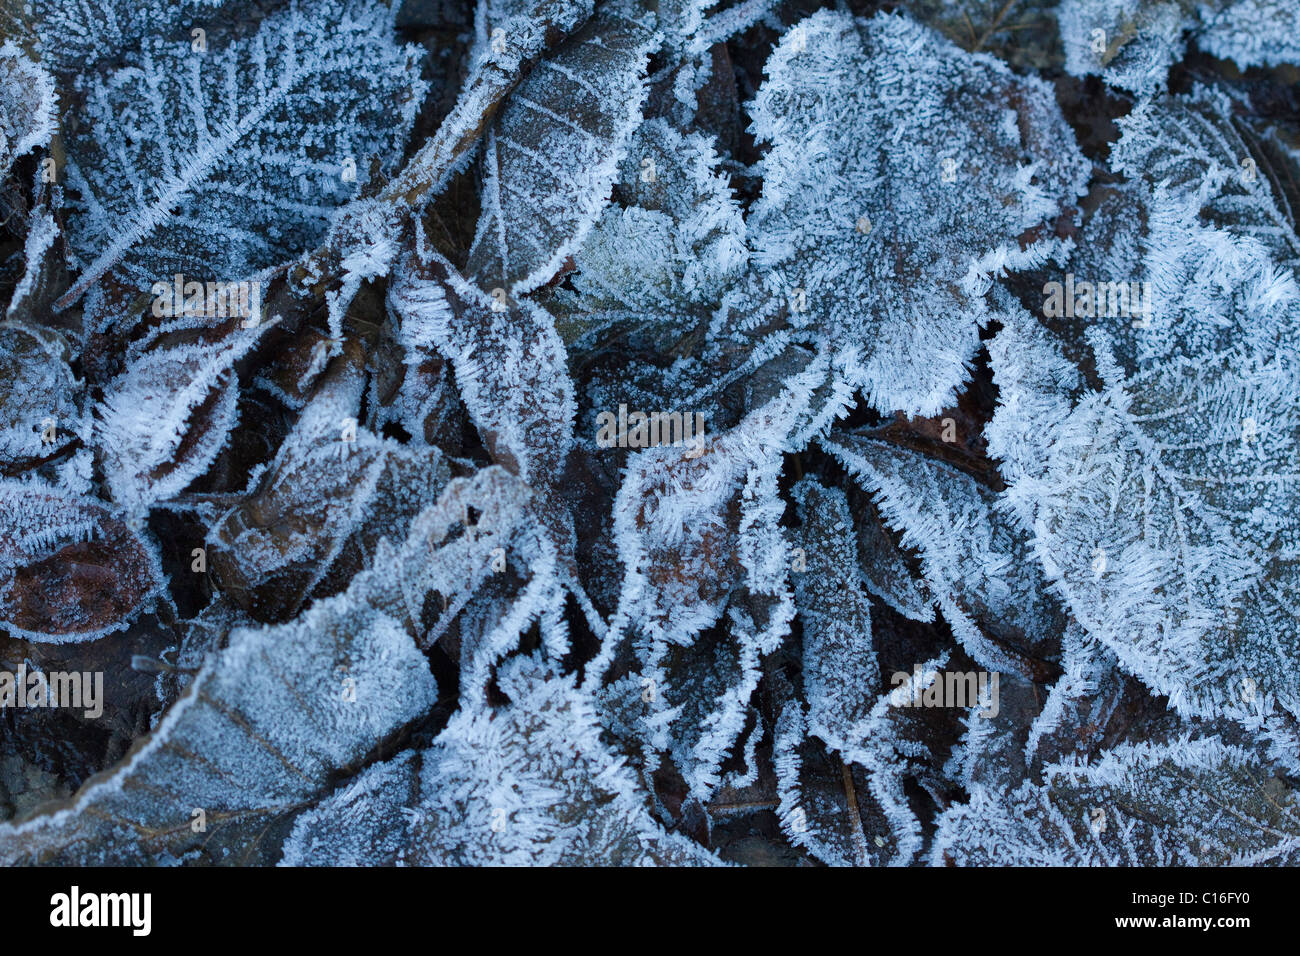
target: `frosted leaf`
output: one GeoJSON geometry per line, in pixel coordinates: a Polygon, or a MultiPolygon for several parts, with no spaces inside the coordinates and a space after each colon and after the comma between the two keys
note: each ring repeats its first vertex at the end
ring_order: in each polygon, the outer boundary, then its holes
{"type": "Polygon", "coordinates": [[[95,439],[101,451],[107,487],[115,502],[135,513],[178,493],[205,471],[222,449],[237,421],[238,388],[233,366],[255,345],[263,329],[247,330],[237,328],[211,340],[188,330],[134,359],[107,390],[103,401],[96,410],[95,439]]]}
{"type": "Polygon", "coordinates": [[[560,661],[572,651],[568,624],[563,615],[565,591],[556,572],[554,552],[550,548],[540,547],[532,536],[519,534],[516,563],[526,569],[518,575],[524,579],[518,587],[507,575],[496,574],[460,617],[456,639],[460,662],[459,684],[462,701],[467,703],[490,698],[495,665],[520,646],[522,636],[535,630],[546,656],[550,661],[560,661]]]}
{"type": "Polygon", "coordinates": [[[902,533],[901,546],[918,551],[928,589],[968,652],[987,669],[1026,671],[1025,657],[1035,643],[1060,634],[1065,626],[1064,614],[1047,593],[1045,581],[1033,562],[1033,552],[1014,522],[997,509],[996,494],[957,469],[900,447],[863,436],[826,439],[823,444],[876,499],[884,519],[902,533]],[[984,636],[983,629],[998,639],[996,644],[984,636]]]}
{"type": "Polygon", "coordinates": [[[1059,70],[1062,56],[1053,0],[1015,0],[1011,3],[1001,0],[911,0],[906,5],[907,12],[921,22],[934,27],[963,49],[973,53],[984,52],[994,53],[1018,69],[1059,70]]]}
{"type": "Polygon", "coordinates": [[[1043,786],[1028,781],[1005,796],[987,787],[975,787],[969,804],[955,805],[941,816],[931,855],[931,864],[1049,866],[1173,866],[1294,865],[1300,856],[1300,804],[1294,791],[1280,778],[1272,775],[1252,752],[1212,737],[1199,740],[1179,739],[1167,744],[1143,744],[1118,746],[1092,766],[1064,762],[1047,767],[1043,786]]]}
{"type": "Polygon", "coordinates": [[[419,800],[421,752],[406,751],[393,759],[373,766],[351,779],[317,806],[302,813],[285,843],[281,866],[362,866],[405,861],[409,837],[409,811],[419,800]]]}
{"type": "Polygon", "coordinates": [[[702,53],[714,44],[722,43],[772,14],[776,0],[737,0],[731,3],[726,0],[662,0],[658,4],[658,27],[664,34],[668,50],[677,57],[685,59],[702,53]]]}
{"type": "Polygon", "coordinates": [[[401,319],[400,340],[410,349],[433,349],[452,362],[461,399],[493,459],[517,475],[536,492],[536,506],[566,573],[571,558],[572,520],[560,488],[573,439],[574,398],[565,349],[547,312],[527,299],[503,303],[464,279],[450,264],[422,242],[402,259],[390,286],[388,305],[401,319]]]}
{"type": "Polygon", "coordinates": [[[1273,67],[1285,63],[1300,64],[1300,5],[1294,0],[1238,0],[1227,4],[1217,13],[1211,13],[1214,4],[1203,5],[1201,12],[1203,27],[1196,34],[1196,45],[1217,58],[1232,60],[1243,69],[1255,66],[1273,67]]]}
{"type": "Polygon", "coordinates": [[[222,588],[262,620],[281,619],[296,612],[310,596],[337,591],[365,561],[377,541],[383,534],[401,541],[413,517],[434,500],[449,478],[448,464],[436,447],[408,448],[356,425],[364,384],[359,350],[350,350],[326,376],[277,455],[248,498],[216,521],[208,537],[212,569],[222,588]]]}
{"type": "MultiPolygon", "coordinates": [[[[490,4],[488,9],[501,11],[503,19],[487,26],[492,34],[481,33],[471,53],[467,77],[449,114],[396,178],[381,191],[378,198],[396,212],[417,212],[446,186],[449,178],[466,165],[484,130],[508,94],[546,50],[555,46],[592,14],[592,0],[507,0],[500,4],[490,4]]],[[[345,249],[317,250],[318,254],[332,252],[346,258],[345,249]]],[[[328,256],[319,254],[310,265],[319,267],[328,256]]]]}
{"type": "Polygon", "coordinates": [[[483,209],[465,273],[486,291],[499,287],[518,296],[550,280],[578,247],[605,204],[630,137],[641,118],[647,57],[656,43],[652,34],[636,21],[602,13],[592,20],[555,52],[541,61],[512,93],[485,139],[483,209]]]}
{"type": "Polygon", "coordinates": [[[825,487],[811,479],[804,479],[792,488],[801,524],[798,539],[805,563],[792,574],[799,616],[803,627],[802,675],[810,730],[837,750],[848,746],[854,723],[864,718],[875,700],[880,677],[872,642],[870,598],[858,574],[856,543],[847,499],[841,490],[825,487]]]}
{"type": "Polygon", "coordinates": [[[1096,371],[1085,386],[1062,356],[1062,345],[1030,318],[1010,309],[1004,330],[989,347],[1001,404],[987,431],[991,454],[1003,460],[1010,502],[1035,538],[1035,551],[1079,622],[1117,656],[1120,665],[1186,713],[1251,715],[1267,696],[1294,713],[1299,705],[1293,662],[1300,647],[1294,599],[1300,580],[1294,458],[1300,420],[1295,413],[1300,357],[1300,294],[1295,281],[1296,239],[1263,178],[1242,177],[1237,152],[1241,147],[1222,97],[1197,89],[1190,98],[1155,101],[1136,109],[1114,154],[1148,213],[1149,237],[1117,245],[1112,265],[1151,283],[1149,316],[1097,322],[1053,322],[1068,343],[1087,357],[1096,371]]]}
{"type": "MultiPolygon", "coordinates": [[[[967,791],[983,786],[1001,792],[1013,789],[1029,775],[1026,742],[1032,735],[1033,722],[1042,708],[1039,691],[1025,679],[1014,673],[999,673],[996,688],[989,676],[982,691],[977,682],[973,695],[976,699],[963,718],[965,732],[962,740],[944,769],[956,785],[967,791]]],[[[947,682],[948,674],[941,674],[935,679],[947,682]]]]}
{"type": "Polygon", "coordinates": [[[178,273],[202,281],[235,282],[288,260],[323,237],[332,210],[354,195],[374,156],[387,169],[409,130],[426,86],[418,78],[418,50],[392,43],[393,9],[359,0],[305,0],[268,15],[254,35],[199,54],[189,44],[152,36],[141,46],[140,62],[88,80],[82,125],[68,139],[68,184],[80,197],[68,222],[72,246],[83,258],[81,277],[57,304],[64,308],[112,269],[140,289],[178,273]],[[355,182],[344,175],[348,160],[356,164],[355,182]]]}
{"type": "Polygon", "coordinates": [[[1067,71],[1074,75],[1101,74],[1108,83],[1141,94],[1148,94],[1164,88],[1169,66],[1184,57],[1186,42],[1182,33],[1195,22],[1196,0],[1062,0],[1058,13],[1062,41],[1065,48],[1067,71]]]}
{"type": "Polygon", "coordinates": [[[632,772],[604,745],[590,700],[574,688],[573,678],[558,677],[537,659],[519,658],[501,667],[497,681],[509,703],[499,708],[471,707],[456,714],[431,747],[418,755],[370,771],[354,787],[363,793],[360,799],[350,791],[333,797],[301,821],[286,845],[286,865],[354,863],[360,851],[366,864],[455,865],[695,865],[716,863],[711,855],[682,836],[666,832],[648,813],[649,796],[640,789],[632,772]],[[391,790],[410,787],[414,781],[419,795],[404,812],[403,840],[398,838],[391,790]],[[399,785],[382,787],[371,779],[381,774],[399,785]]]}
{"type": "Polygon", "coordinates": [[[1298,420],[1295,411],[1300,368],[1291,349],[1270,359],[1232,351],[1173,358],[1144,373],[1130,374],[1116,364],[1101,333],[1092,335],[1103,385],[1071,395],[1039,371],[1061,361],[1027,317],[1008,325],[990,347],[1003,400],[990,435],[991,452],[1008,461],[1009,495],[1033,531],[1036,553],[1079,621],[1117,655],[1121,665],[1189,714],[1251,710],[1241,692],[1245,680],[1293,711],[1298,707],[1294,660],[1299,651],[1294,604],[1297,568],[1293,462],[1298,420]],[[1258,440],[1242,441],[1244,420],[1254,420],[1258,440]],[[1046,409],[1032,420],[1019,417],[1025,407],[1046,409]]]}
{"type": "Polygon", "coordinates": [[[677,322],[688,308],[717,304],[748,263],[744,222],[726,177],[718,172],[718,156],[706,138],[698,135],[683,135],[659,118],[640,125],[621,166],[618,188],[619,203],[608,206],[574,259],[578,272],[571,281],[578,295],[557,294],[566,312],[578,311],[585,322],[627,316],[677,322]]]}
{"type": "MultiPolygon", "coordinates": [[[[506,0],[481,6],[476,19],[477,37],[469,59],[468,74],[449,113],[397,176],[391,179],[375,197],[353,201],[339,210],[323,243],[295,265],[292,277],[317,291],[325,287],[332,338],[339,339],[342,319],[364,279],[389,273],[404,231],[425,205],[445,188],[453,175],[463,169],[509,92],[517,86],[539,58],[590,16],[593,0],[506,0]],[[341,278],[340,288],[328,290],[328,286],[341,278]]],[[[421,86],[412,102],[414,110],[423,94],[421,86]]]]}
{"type": "Polygon", "coordinates": [[[79,407],[79,385],[68,363],[70,356],[67,342],[55,331],[13,322],[0,323],[0,467],[8,474],[14,474],[55,453],[84,430],[79,407]]]}
{"type": "Polygon", "coordinates": [[[1117,357],[1131,368],[1134,361],[1145,365],[1176,355],[1191,355],[1237,347],[1269,355],[1282,338],[1293,342],[1300,326],[1300,292],[1295,281],[1300,249],[1284,198],[1256,168],[1248,135],[1233,119],[1233,103],[1222,93],[1195,86],[1188,97],[1163,97],[1141,104],[1119,123],[1124,134],[1113,150],[1112,165],[1131,179],[1131,193],[1115,197],[1117,205],[1135,197],[1144,217],[1127,216],[1127,227],[1091,230],[1090,241],[1105,242],[1114,235],[1126,240],[1114,244],[1114,253],[1105,261],[1106,278],[1150,281],[1148,312],[1133,322],[1111,319],[1102,323],[1114,341],[1117,357]],[[1133,218],[1145,219],[1147,233],[1139,239],[1140,259],[1134,262],[1133,218]]]}
{"type": "Polygon", "coordinates": [[[0,481],[0,623],[13,635],[53,643],[89,641],[124,627],[158,591],[164,577],[153,547],[138,531],[96,501],[72,497],[37,484],[4,479],[0,481]]]}
{"type": "Polygon", "coordinates": [[[363,284],[370,280],[388,275],[399,248],[396,238],[400,219],[389,205],[376,199],[367,198],[355,200],[337,210],[331,219],[326,245],[342,247],[346,251],[338,263],[339,287],[323,291],[327,309],[330,355],[337,354],[338,344],[344,337],[344,320],[363,284]]]}
{"type": "Polygon", "coordinates": [[[506,304],[468,283],[451,265],[426,246],[404,257],[390,287],[389,304],[401,319],[400,340],[409,348],[435,349],[454,364],[458,386],[469,413],[494,458],[532,485],[543,487],[558,479],[573,439],[574,399],[565,350],[548,315],[527,299],[506,304]]]}
{"type": "Polygon", "coordinates": [[[917,712],[894,704],[922,692],[936,679],[947,655],[920,665],[918,674],[911,674],[889,694],[874,695],[869,708],[854,721],[836,755],[820,744],[797,702],[785,705],[778,720],[773,746],[773,761],[777,772],[781,825],[788,838],[830,865],[908,865],[922,847],[921,825],[904,790],[904,780],[921,769],[931,755],[922,738],[923,724],[917,712]]]}
{"type": "Polygon", "coordinates": [[[727,43],[759,23],[778,29],[777,0],[660,0],[652,6],[657,12],[656,25],[663,38],[662,48],[656,54],[651,98],[654,114],[665,117],[678,129],[700,128],[718,120],[735,130],[733,117],[726,114],[735,101],[735,85],[727,43]],[[728,107],[716,108],[726,102],[728,107]]]}
{"type": "Polygon", "coordinates": [[[375,401],[368,403],[369,427],[377,432],[390,423],[398,423],[417,443],[436,444],[448,451],[454,450],[446,446],[447,435],[465,435],[467,422],[463,406],[456,391],[452,366],[436,349],[419,343],[406,344],[398,341],[401,334],[400,323],[388,322],[383,328],[379,351],[384,360],[379,364],[380,372],[372,384],[375,401]]]}
{"type": "MultiPolygon", "coordinates": [[[[783,452],[825,428],[841,405],[823,393],[830,361],[805,359],[805,366],[786,380],[783,388],[734,427],[718,435],[698,437],[683,448],[663,446],[646,449],[633,458],[614,502],[614,535],[624,573],[618,604],[599,656],[586,667],[589,686],[599,679],[626,643],[636,654],[636,677],[657,687],[634,730],[653,762],[653,751],[669,750],[692,795],[703,803],[719,784],[721,764],[745,727],[748,703],[758,681],[760,656],[774,651],[788,633],[794,610],[788,584],[789,550],[778,522],[785,505],[776,497],[783,452]]],[[[606,702],[613,714],[622,714],[630,702],[626,697],[606,702]]]]}
{"type": "MultiPolygon", "coordinates": [[[[759,683],[761,655],[773,653],[789,633],[795,607],[788,586],[787,559],[789,551],[778,523],[785,506],[777,494],[777,472],[771,463],[750,470],[736,496],[728,502],[725,534],[731,537],[732,561],[710,584],[720,595],[718,626],[692,636],[650,631],[650,641],[636,644],[638,686],[632,692],[644,705],[635,727],[651,767],[657,766],[656,750],[667,751],[686,785],[689,795],[704,804],[721,783],[723,762],[735,746],[750,716],[750,701],[759,683]]],[[[605,705],[617,711],[621,702],[612,697],[627,690],[616,685],[605,698],[605,705]]],[[[615,634],[621,622],[615,617],[615,634]]]]}
{"type": "Polygon", "coordinates": [[[44,56],[61,72],[80,72],[109,60],[117,60],[138,49],[146,38],[156,36],[187,45],[191,43],[190,24],[216,23],[237,13],[231,0],[171,0],[167,3],[135,2],[131,0],[42,0],[33,5],[35,15],[34,28],[44,56]]]}
{"type": "Polygon", "coordinates": [[[863,583],[870,593],[907,618],[924,622],[932,621],[935,616],[934,599],[922,578],[913,572],[904,553],[897,544],[898,534],[889,528],[876,507],[868,502],[856,516],[856,522],[859,571],[863,583]]]}
{"type": "Polygon", "coordinates": [[[0,176],[6,174],[15,159],[47,144],[56,129],[55,113],[57,98],[52,78],[38,64],[27,58],[17,44],[9,40],[0,45],[0,176]]]}
{"type": "Polygon", "coordinates": [[[1037,770],[1042,762],[1069,758],[1086,759],[1099,747],[1109,724],[1129,692],[1130,683],[1117,669],[1113,655],[1085,635],[1078,626],[1067,628],[1063,643],[1062,665],[1063,673],[1052,688],[1030,730],[1024,748],[1029,767],[1037,770]]]}
{"type": "MultiPolygon", "coordinates": [[[[528,489],[500,466],[489,466],[471,476],[450,479],[436,501],[421,510],[407,525],[405,540],[395,545],[387,538],[377,540],[371,565],[355,575],[345,592],[353,603],[362,602],[401,622],[424,648],[438,639],[486,581],[499,575],[499,559],[504,555],[509,564],[531,564],[538,555],[527,522],[528,489]]],[[[523,613],[537,615],[537,608],[526,608],[526,595],[515,602],[523,613]]],[[[551,575],[537,575],[549,583],[551,575]]]]}
{"type": "Polygon", "coordinates": [[[435,504],[425,509],[412,521],[406,542],[399,554],[397,582],[412,621],[418,621],[424,597],[433,591],[458,599],[472,592],[493,572],[493,552],[509,548],[526,525],[530,497],[527,487],[502,467],[492,466],[476,472],[471,478],[453,478],[435,504]],[[479,517],[471,521],[471,508],[479,517]]]}
{"type": "Polygon", "coordinates": [[[292,623],[234,630],[225,649],[212,656],[155,730],[111,773],[87,783],[66,807],[46,811],[21,823],[0,825],[0,860],[5,864],[135,865],[184,862],[267,863],[275,848],[264,846],[262,837],[327,789],[337,773],[352,771],[375,748],[434,703],[437,686],[414,642],[393,618],[346,594],[318,603],[292,623]],[[202,811],[203,829],[197,829],[195,811],[202,811]]]}
{"type": "Polygon", "coordinates": [[[1062,0],[1058,15],[1068,71],[1075,75],[1100,74],[1107,82],[1144,96],[1165,89],[1169,68],[1185,56],[1187,36],[1194,36],[1197,46],[1214,56],[1235,61],[1238,67],[1271,66],[1300,60],[1295,31],[1300,22],[1300,8],[1291,0],[1062,0]]]}
{"type": "Polygon", "coordinates": [[[471,63],[492,62],[513,54],[525,68],[535,65],[531,61],[542,48],[543,38],[536,36],[539,32],[561,31],[565,33],[585,23],[591,16],[594,9],[594,0],[564,0],[545,4],[536,0],[477,0],[474,11],[474,36],[470,54],[471,63]]]}
{"type": "Polygon", "coordinates": [[[652,768],[658,764],[656,751],[665,751],[682,777],[689,796],[704,803],[721,784],[723,763],[750,719],[749,703],[760,678],[759,660],[755,643],[717,628],[703,633],[688,647],[655,647],[659,654],[639,670],[630,685],[617,688],[635,700],[645,701],[649,688],[654,687],[653,699],[640,707],[636,718],[644,724],[635,726],[652,768]]]}
{"type": "Polygon", "coordinates": [[[749,217],[757,264],[764,269],[767,292],[785,298],[799,288],[807,308],[793,307],[790,325],[839,348],[865,349],[864,367],[854,378],[880,410],[932,414],[951,403],[977,348],[979,327],[989,318],[983,296],[992,275],[1040,264],[1057,241],[1035,241],[1037,228],[1055,219],[1082,189],[1088,172],[1048,85],[1034,78],[1019,78],[991,57],[970,55],[905,17],[881,15],[867,21],[824,11],[813,15],[784,36],[767,64],[767,78],[753,104],[753,135],[771,145],[761,164],[764,188],[749,217]]]}
{"type": "Polygon", "coordinates": [[[743,572],[739,559],[739,496],[747,478],[780,474],[782,450],[800,443],[802,430],[817,420],[814,391],[825,379],[826,363],[818,359],[788,381],[787,387],[722,435],[695,437],[686,447],[659,446],[640,451],[630,463],[614,504],[614,534],[625,576],[613,627],[615,634],[630,624],[656,642],[685,644],[719,619],[731,590],[740,585],[743,572]]]}
{"type": "MultiPolygon", "coordinates": [[[[741,736],[751,715],[751,700],[760,683],[762,655],[773,653],[789,635],[795,607],[786,586],[767,594],[756,585],[751,574],[747,587],[734,596],[727,613],[729,634],[724,644],[705,634],[688,649],[667,648],[669,660],[690,661],[691,671],[669,665],[662,675],[662,700],[679,708],[670,720],[668,747],[692,797],[703,803],[708,801],[722,781],[722,766],[729,754],[738,750],[741,736]]],[[[641,673],[659,674],[651,667],[641,673]]]]}
{"type": "Polygon", "coordinates": [[[778,814],[788,839],[828,865],[869,866],[876,863],[880,851],[867,837],[861,808],[856,801],[857,791],[854,771],[825,750],[815,739],[807,736],[805,719],[796,703],[786,705],[777,723],[774,747],[779,799],[778,814]],[[850,787],[855,798],[854,805],[849,804],[850,787]]]}

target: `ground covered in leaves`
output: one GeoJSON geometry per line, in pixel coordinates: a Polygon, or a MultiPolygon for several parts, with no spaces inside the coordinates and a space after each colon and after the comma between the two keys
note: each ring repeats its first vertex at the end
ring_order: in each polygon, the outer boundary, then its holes
{"type": "Polygon", "coordinates": [[[1300,3],[1295,0],[849,0],[0,0],[0,864],[1160,865],[1300,862],[1300,241],[1300,3]]]}

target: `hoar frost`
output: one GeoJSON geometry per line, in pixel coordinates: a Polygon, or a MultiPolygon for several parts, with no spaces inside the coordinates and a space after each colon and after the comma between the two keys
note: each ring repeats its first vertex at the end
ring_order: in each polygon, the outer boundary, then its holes
{"type": "Polygon", "coordinates": [[[102,714],[9,710],[0,744],[0,862],[12,865],[1292,865],[1300,845],[1300,531],[1295,450],[1300,437],[1300,243],[1295,226],[1300,140],[1286,79],[1300,61],[1295,0],[1068,0],[1020,4],[909,0],[869,17],[766,0],[488,0],[431,4],[350,0],[49,0],[0,10],[0,672],[103,672],[102,714]],[[256,288],[256,310],[153,308],[156,291],[193,280],[202,289],[256,288]],[[702,424],[689,441],[610,441],[607,428],[626,409],[702,424]]]}

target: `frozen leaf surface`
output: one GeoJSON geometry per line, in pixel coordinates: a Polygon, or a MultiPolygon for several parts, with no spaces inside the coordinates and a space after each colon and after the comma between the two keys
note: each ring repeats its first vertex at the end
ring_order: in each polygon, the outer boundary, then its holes
{"type": "Polygon", "coordinates": [[[632,132],[640,121],[647,58],[654,44],[654,35],[639,22],[612,15],[598,15],[553,54],[541,61],[511,95],[485,140],[483,209],[465,273],[486,290],[501,288],[514,294],[525,293],[550,280],[578,246],[605,204],[632,132]]]}
{"type": "Polygon", "coordinates": [[[845,494],[806,478],[793,489],[802,526],[799,538],[803,561],[793,575],[797,607],[803,624],[803,683],[810,710],[808,721],[812,732],[834,747],[846,748],[855,722],[862,719],[874,700],[880,676],[871,637],[870,597],[859,577],[853,523],[845,494]]]}
{"type": "Polygon", "coordinates": [[[447,464],[437,448],[407,448],[375,435],[356,423],[365,383],[355,363],[349,364],[345,355],[329,372],[272,464],[245,501],[218,518],[209,536],[214,573],[240,604],[264,620],[277,620],[296,612],[310,596],[336,591],[362,566],[381,535],[401,541],[412,518],[435,499],[450,476],[447,464]]]}
{"type": "Polygon", "coordinates": [[[1165,89],[1169,68],[1184,57],[1189,37],[1194,39],[1198,47],[1218,57],[1233,60],[1241,69],[1298,62],[1300,54],[1295,32],[1300,23],[1300,6],[1290,0],[1063,0],[1058,11],[1067,70],[1075,75],[1100,74],[1107,82],[1143,96],[1165,89]]]}
{"type": "Polygon", "coordinates": [[[55,114],[56,96],[53,80],[41,67],[26,56],[15,42],[8,40],[0,46],[0,174],[7,172],[14,159],[48,143],[56,128],[55,114]]]}
{"type": "Polygon", "coordinates": [[[5,479],[0,482],[0,623],[14,635],[55,643],[93,640],[123,627],[154,596],[163,578],[153,546],[128,522],[99,503],[67,495],[36,483],[5,479]]]}
{"type": "Polygon", "coordinates": [[[1149,315],[1076,321],[1059,338],[1014,310],[991,350],[1001,405],[989,429],[990,451],[1003,461],[1010,502],[1032,536],[1041,563],[1079,621],[1117,655],[1120,665],[1186,712],[1248,715],[1271,699],[1293,713],[1297,709],[1295,597],[1297,586],[1295,443],[1300,301],[1295,278],[1295,240],[1262,178],[1246,181],[1237,165],[1223,100],[1200,92],[1188,99],[1152,103],[1129,118],[1115,163],[1133,176],[1151,228],[1147,242],[1116,245],[1110,268],[1151,282],[1149,315]],[[1062,341],[1085,342],[1097,377],[1089,384],[1064,358],[1062,341]]]}
{"type": "Polygon", "coordinates": [[[927,587],[969,653],[988,668],[1022,670],[1021,655],[1039,641],[1061,634],[1065,617],[1045,589],[1045,581],[1033,563],[1029,543],[1009,518],[997,510],[996,494],[958,470],[884,442],[860,436],[827,439],[825,445],[876,499],[886,520],[902,533],[901,545],[919,552],[927,587]],[[1007,649],[987,640],[983,628],[1011,645],[1007,649]]]}
{"type": "Polygon", "coordinates": [[[1265,863],[1294,865],[1300,846],[1300,805],[1292,788],[1269,772],[1250,751],[1210,738],[1198,740],[1179,739],[1167,745],[1145,744],[1117,748],[1093,766],[1064,763],[1047,767],[1043,786],[1028,782],[1007,795],[977,786],[969,804],[955,806],[942,816],[930,861],[937,865],[1105,866],[1254,865],[1265,863]]]}
{"type": "Polygon", "coordinates": [[[554,675],[535,659],[520,658],[501,668],[498,680],[509,704],[495,710],[473,709],[458,713],[429,750],[371,770],[349,791],[338,795],[302,819],[288,843],[285,860],[290,865],[398,862],[414,865],[624,865],[710,863],[710,855],[683,837],[667,832],[649,816],[646,796],[627,767],[602,744],[593,706],[567,679],[554,675]],[[402,808],[392,798],[405,792],[416,798],[402,808]]]}
{"type": "Polygon", "coordinates": [[[324,792],[334,775],[356,767],[377,743],[428,708],[437,693],[434,680],[411,638],[394,619],[344,595],[314,606],[298,620],[280,626],[235,629],[226,648],[211,658],[160,724],[122,764],[106,776],[88,783],[64,808],[43,812],[22,823],[0,825],[0,858],[4,863],[101,865],[264,862],[269,850],[259,844],[264,833],[324,792]]]}
{"type": "Polygon", "coordinates": [[[618,183],[621,202],[608,206],[574,259],[578,270],[572,281],[578,295],[558,296],[566,311],[581,312],[587,323],[620,319],[676,321],[695,308],[717,304],[747,266],[746,227],[727,178],[718,171],[719,157],[704,136],[680,134],[664,120],[648,120],[639,128],[622,163],[618,183]]]}
{"type": "Polygon", "coordinates": [[[238,389],[233,365],[255,345],[261,330],[236,330],[208,342],[193,333],[142,354],[113,382],[98,410],[94,437],[102,448],[108,489],[115,501],[128,510],[139,511],[180,491],[203,472],[220,451],[237,420],[238,389]]]}
{"type": "Polygon", "coordinates": [[[354,195],[374,157],[387,167],[407,134],[425,86],[418,80],[416,51],[392,42],[392,9],[355,0],[303,0],[267,17],[253,36],[196,53],[189,43],[152,37],[143,44],[139,62],[91,79],[85,94],[85,122],[69,140],[68,182],[80,197],[69,224],[74,247],[83,258],[81,278],[59,303],[65,306],[112,269],[143,290],[178,273],[202,281],[236,282],[289,259],[322,238],[333,210],[354,195]]]}
{"type": "Polygon", "coordinates": [[[867,21],[821,11],[786,33],[773,54],[753,108],[753,135],[770,146],[761,164],[763,191],[748,220],[767,291],[792,302],[790,324],[838,349],[848,346],[864,351],[864,368],[852,376],[878,409],[931,415],[951,402],[978,345],[978,331],[989,315],[983,297],[992,276],[1040,263],[1054,243],[1034,241],[1031,231],[1056,218],[1081,190],[1087,172],[1049,87],[1033,78],[1018,78],[992,57],[971,55],[905,17],[881,15],[867,21]]]}

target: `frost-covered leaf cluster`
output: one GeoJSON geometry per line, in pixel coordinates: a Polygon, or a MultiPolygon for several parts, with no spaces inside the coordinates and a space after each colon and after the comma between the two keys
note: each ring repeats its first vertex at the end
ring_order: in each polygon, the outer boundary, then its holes
{"type": "Polygon", "coordinates": [[[889,7],[766,0],[188,0],[184,1],[0,3],[0,858],[0,864],[280,865],[1216,865],[1300,863],[1300,276],[1295,0],[908,0],[889,7]],[[63,671],[104,678],[100,712],[50,699],[63,671]],[[41,705],[13,681],[35,671],[41,705]]]}

